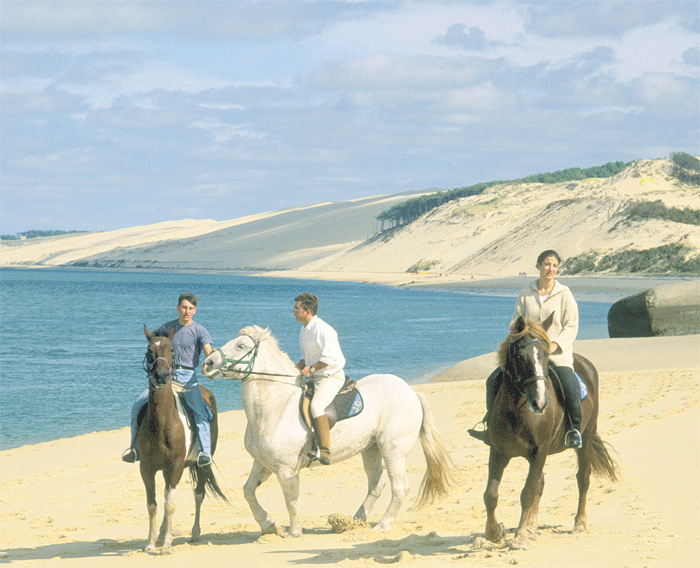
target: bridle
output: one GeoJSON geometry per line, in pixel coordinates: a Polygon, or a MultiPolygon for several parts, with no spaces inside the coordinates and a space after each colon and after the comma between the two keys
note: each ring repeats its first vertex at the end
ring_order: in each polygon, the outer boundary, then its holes
{"type": "Polygon", "coordinates": [[[147,351],[144,357],[143,364],[143,368],[146,373],[149,380],[149,385],[156,389],[159,389],[173,382],[173,367],[169,361],[164,357],[161,356],[152,361],[149,361],[149,351],[147,351]],[[168,380],[164,383],[157,382],[154,373],[154,369],[158,362],[158,361],[162,361],[166,364],[168,371],[168,380]]]}
{"type": "MultiPolygon", "coordinates": [[[[295,375],[272,373],[268,373],[252,370],[259,350],[260,341],[256,341],[252,336],[245,334],[238,337],[247,337],[253,342],[253,346],[239,359],[232,359],[226,356],[221,348],[215,350],[220,356],[222,360],[222,367],[217,370],[221,371],[225,378],[235,378],[225,375],[234,373],[246,375],[239,379],[243,382],[247,380],[267,380],[265,379],[252,378],[252,375],[274,377],[286,377],[295,378],[300,376],[299,374],[295,375]],[[245,368],[241,369],[231,368],[244,363],[245,368]]],[[[272,381],[275,382],[283,382],[281,381],[272,381]]]]}
{"type": "MultiPolygon", "coordinates": [[[[536,382],[541,381],[546,383],[546,377],[534,375],[527,378],[521,378],[512,374],[507,367],[504,372],[510,377],[513,384],[522,392],[529,385],[536,382]]],[[[514,358],[515,351],[518,349],[522,349],[530,345],[537,343],[542,340],[536,337],[516,346],[516,342],[509,345],[508,350],[509,358],[514,358]]]]}

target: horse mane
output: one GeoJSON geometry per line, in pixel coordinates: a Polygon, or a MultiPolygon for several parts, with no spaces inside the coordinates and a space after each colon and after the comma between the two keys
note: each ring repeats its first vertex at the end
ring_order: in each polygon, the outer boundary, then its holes
{"type": "Polygon", "coordinates": [[[500,368],[505,369],[506,360],[509,352],[509,346],[521,339],[526,335],[529,334],[543,341],[547,344],[548,353],[551,342],[544,328],[538,323],[532,320],[524,320],[523,328],[519,331],[516,330],[516,322],[511,327],[510,332],[505,341],[500,344],[498,352],[498,357],[500,368]]]}
{"type": "Polygon", "coordinates": [[[166,330],[161,328],[152,333],[153,337],[155,337],[168,338],[171,330],[166,330]]]}

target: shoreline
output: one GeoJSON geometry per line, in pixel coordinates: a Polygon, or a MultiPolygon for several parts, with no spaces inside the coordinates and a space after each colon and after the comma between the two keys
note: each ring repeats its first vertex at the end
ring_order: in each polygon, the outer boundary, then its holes
{"type": "MultiPolygon", "coordinates": [[[[455,275],[378,272],[327,272],[296,270],[220,270],[149,268],[113,268],[33,265],[0,265],[0,270],[61,270],[81,272],[92,272],[227,275],[257,278],[281,278],[299,280],[314,280],[334,282],[347,282],[373,284],[396,287],[503,296],[513,291],[518,292],[538,277],[535,273],[524,275],[489,275],[485,274],[455,275]]],[[[619,274],[601,273],[570,276],[558,275],[557,280],[571,288],[575,292],[595,297],[602,295],[600,301],[611,301],[605,296],[622,294],[622,298],[656,286],[696,280],[697,275],[668,274],[619,274]]]]}

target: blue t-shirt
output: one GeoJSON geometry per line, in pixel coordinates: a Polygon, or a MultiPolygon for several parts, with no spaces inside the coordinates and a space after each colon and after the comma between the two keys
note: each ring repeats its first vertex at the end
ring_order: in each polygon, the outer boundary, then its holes
{"type": "Polygon", "coordinates": [[[177,329],[172,341],[174,352],[174,363],[183,366],[197,368],[199,364],[199,358],[204,345],[213,343],[209,333],[204,326],[193,321],[190,325],[186,326],[181,325],[178,320],[173,320],[161,326],[158,331],[162,331],[169,332],[172,328],[177,329]]]}

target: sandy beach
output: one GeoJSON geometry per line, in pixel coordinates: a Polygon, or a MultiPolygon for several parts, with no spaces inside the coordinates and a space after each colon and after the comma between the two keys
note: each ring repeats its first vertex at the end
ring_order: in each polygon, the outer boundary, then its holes
{"type": "MultiPolygon", "coordinates": [[[[230,504],[207,499],[203,505],[201,542],[189,544],[195,502],[186,479],[179,486],[173,550],[166,557],[145,553],[148,525],[145,494],[138,468],[119,459],[128,442],[128,428],[0,451],[0,563],[45,567],[266,567],[338,565],[357,568],[378,565],[499,567],[513,565],[551,568],[700,567],[700,335],[579,341],[574,348],[595,363],[600,374],[599,435],[614,448],[622,475],[618,483],[593,478],[588,498],[588,533],[571,534],[577,499],[575,453],[570,451],[548,458],[538,537],[525,551],[511,551],[508,546],[520,515],[519,495],[526,475],[526,462],[513,459],[502,482],[498,514],[507,531],[505,541],[494,544],[484,539],[485,510],[482,498],[487,478],[488,447],[465,434],[484,414],[484,380],[496,364],[493,352],[463,361],[415,388],[425,394],[450,451],[458,481],[447,497],[420,510],[412,508],[426,464],[419,445],[410,453],[408,465],[411,491],[393,529],[383,533],[363,528],[334,534],[327,520],[330,514],[352,515],[365,497],[366,481],[360,457],[325,468],[314,468],[301,472],[301,512],[304,534],[295,540],[261,535],[241,491],[253,461],[242,445],[246,419],[243,410],[221,414],[219,445],[215,458],[216,474],[230,504]]],[[[540,222],[547,222],[547,236],[564,258],[590,251],[604,252],[655,247],[679,240],[695,255],[700,227],[657,220],[627,221],[615,216],[631,199],[662,200],[668,206],[700,208],[698,192],[666,176],[668,160],[643,160],[613,178],[549,186],[510,184],[455,201],[397,231],[377,239],[377,215],[407,196],[381,196],[345,203],[326,203],[223,222],[184,220],[112,232],[0,242],[1,268],[77,267],[91,269],[221,272],[280,277],[367,282],[396,286],[440,287],[486,294],[515,292],[535,278],[535,260],[542,248],[540,222]],[[426,273],[414,273],[409,267],[426,260],[438,262],[426,273]]],[[[614,301],[658,285],[685,279],[677,277],[609,275],[561,278],[579,299],[614,301]]],[[[280,526],[287,527],[288,517],[277,479],[270,479],[257,491],[261,503],[280,526]]],[[[388,487],[369,516],[370,524],[377,524],[390,499],[388,487]]],[[[158,479],[157,493],[162,514],[163,481],[158,479]]],[[[240,384],[219,385],[238,390],[240,384]]]]}
{"type": "MultiPolygon", "coordinates": [[[[221,414],[219,446],[215,457],[216,475],[231,504],[207,499],[203,505],[201,542],[187,543],[194,516],[194,503],[189,483],[183,480],[178,491],[174,547],[166,557],[144,553],[147,533],[145,494],[137,467],[121,462],[120,455],[128,440],[127,429],[95,433],[0,452],[0,512],[2,517],[1,562],[23,566],[96,567],[125,566],[233,566],[252,567],[337,565],[359,567],[395,563],[413,566],[498,566],[511,565],[549,567],[697,567],[700,563],[700,336],[582,341],[575,346],[599,368],[601,387],[600,435],[613,447],[622,473],[619,483],[593,477],[588,500],[588,533],[571,534],[576,505],[575,454],[571,451],[549,457],[545,470],[547,482],[541,504],[539,535],[524,552],[507,548],[520,515],[519,498],[526,471],[524,460],[513,460],[503,479],[498,513],[507,530],[506,541],[494,544],[484,539],[485,512],[482,498],[487,474],[488,448],[464,432],[483,416],[483,370],[491,368],[493,353],[460,363],[431,383],[414,387],[425,394],[454,461],[458,482],[447,497],[418,511],[412,508],[425,465],[419,445],[410,453],[408,467],[412,489],[392,531],[382,533],[364,528],[334,534],[327,520],[330,514],[352,515],[364,497],[366,483],[360,457],[325,468],[305,469],[301,475],[301,509],[304,534],[295,540],[261,535],[241,492],[252,462],[242,444],[246,420],[243,410],[221,414]]],[[[282,527],[289,523],[278,482],[271,478],[257,491],[262,504],[282,527]]],[[[368,520],[375,525],[389,502],[386,489],[368,520]]],[[[163,481],[158,479],[158,498],[162,510],[163,481]]]]}

